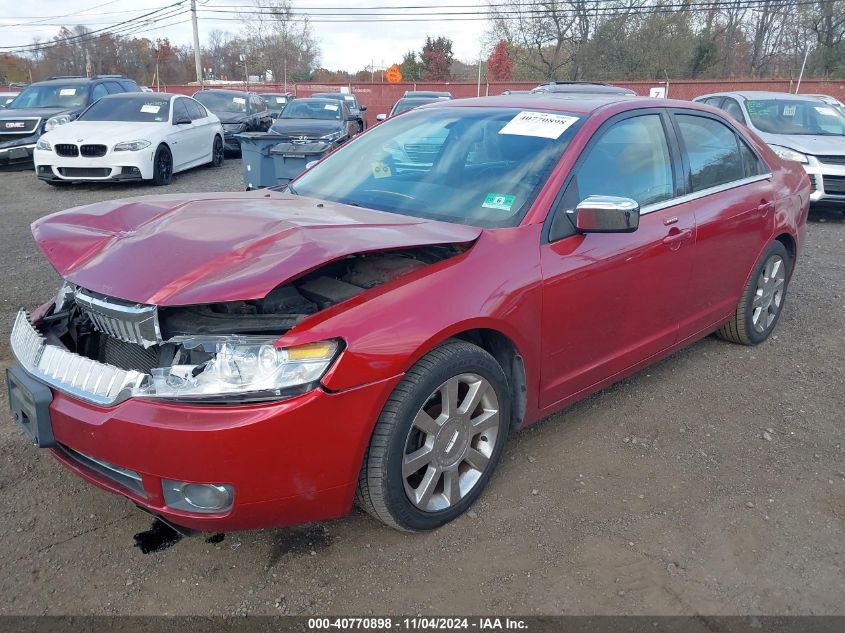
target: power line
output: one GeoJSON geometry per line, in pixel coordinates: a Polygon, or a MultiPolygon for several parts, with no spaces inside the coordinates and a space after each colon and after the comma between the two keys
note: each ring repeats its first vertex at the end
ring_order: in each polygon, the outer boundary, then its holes
{"type": "Polygon", "coordinates": [[[144,26],[173,16],[185,10],[177,8],[183,3],[180,1],[133,18],[105,27],[81,34],[42,44],[36,44],[21,46],[0,46],[0,50],[11,52],[35,52],[59,46],[65,46],[95,39],[99,35],[107,33],[113,35],[121,34],[125,35],[136,26],[144,26]]]}

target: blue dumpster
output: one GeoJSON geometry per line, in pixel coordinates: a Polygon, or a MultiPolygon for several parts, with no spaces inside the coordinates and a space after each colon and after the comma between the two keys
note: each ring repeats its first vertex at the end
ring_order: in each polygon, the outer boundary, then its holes
{"type": "Polygon", "coordinates": [[[285,185],[305,170],[307,165],[312,162],[320,159],[330,151],[334,146],[330,143],[315,141],[314,142],[298,143],[282,142],[271,148],[270,153],[273,159],[275,174],[275,185],[285,185]]]}
{"type": "Polygon", "coordinates": [[[273,158],[270,153],[271,148],[287,137],[271,133],[261,132],[247,132],[235,135],[240,142],[243,177],[245,188],[249,190],[277,185],[273,158]]]}

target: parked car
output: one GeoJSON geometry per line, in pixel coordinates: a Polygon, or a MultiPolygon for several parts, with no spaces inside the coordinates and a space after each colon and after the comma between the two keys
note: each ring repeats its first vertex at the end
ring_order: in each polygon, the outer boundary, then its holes
{"type": "Polygon", "coordinates": [[[235,135],[245,132],[266,132],[271,127],[273,120],[265,102],[257,93],[232,90],[218,89],[203,89],[192,96],[219,118],[222,123],[224,132],[224,147],[226,151],[240,153],[240,143],[235,135]]]}
{"type": "Polygon", "coordinates": [[[383,121],[388,118],[417,107],[440,100],[442,98],[436,97],[404,97],[396,102],[389,113],[390,114],[378,114],[376,118],[379,121],[383,121]]]}
{"type": "Polygon", "coordinates": [[[356,133],[366,130],[366,117],[364,113],[367,109],[367,107],[359,103],[355,95],[348,93],[337,93],[327,92],[325,93],[316,93],[310,96],[313,98],[326,99],[331,99],[343,102],[348,108],[351,115],[358,123],[358,129],[356,133]]]}
{"type": "Polygon", "coordinates": [[[269,132],[278,136],[281,142],[287,141],[304,144],[314,142],[322,142],[328,144],[333,148],[346,142],[358,132],[358,122],[344,102],[333,99],[303,98],[290,102],[275,121],[269,132]]]}
{"type": "Polygon", "coordinates": [[[845,204],[845,117],[834,107],[804,95],[795,95],[788,93],[747,91],[718,93],[697,97],[695,101],[719,108],[754,131],[783,159],[800,163],[808,174],[813,188],[810,200],[817,202],[845,204]]]}
{"type": "Polygon", "coordinates": [[[404,92],[404,97],[409,98],[432,98],[449,100],[453,98],[451,92],[445,91],[421,91],[412,90],[404,92]]]}
{"type": "Polygon", "coordinates": [[[599,82],[564,82],[552,81],[543,83],[531,90],[530,92],[535,94],[540,93],[544,94],[551,93],[569,93],[599,95],[611,94],[636,96],[636,92],[630,89],[599,82]]]}
{"type": "Polygon", "coordinates": [[[178,526],[214,531],[260,528],[337,517],[350,511],[354,497],[374,517],[403,530],[431,530],[466,512],[490,480],[510,434],[710,334],[751,346],[767,340],[776,326],[805,236],[810,186],[799,164],[781,159],[749,129],[703,105],[667,99],[563,99],[533,96],[444,101],[397,116],[324,158],[282,191],[174,195],[103,201],[41,218],[33,224],[34,238],[64,282],[55,299],[15,319],[10,340],[15,360],[8,373],[11,410],[33,440],[79,476],[178,526]],[[430,170],[397,173],[389,155],[391,146],[418,137],[444,138],[430,170]]]}
{"type": "Polygon", "coordinates": [[[260,93],[259,96],[264,100],[273,119],[277,118],[288,102],[292,101],[294,97],[293,93],[286,92],[288,93],[260,93]]]}
{"type": "Polygon", "coordinates": [[[54,186],[80,181],[109,181],[150,180],[156,185],[169,185],[173,174],[202,164],[222,165],[224,156],[222,127],[218,118],[193,98],[165,93],[132,93],[106,96],[91,105],[76,120],[43,135],[35,146],[34,159],[37,178],[54,186]]]}
{"type": "Polygon", "coordinates": [[[842,102],[835,98],[831,96],[822,94],[814,94],[810,95],[803,95],[805,96],[812,97],[818,99],[831,106],[835,108],[840,114],[845,115],[845,106],[842,102]]]}
{"type": "Polygon", "coordinates": [[[52,77],[47,80],[34,83],[26,88],[0,112],[0,166],[12,164],[29,165],[37,142],[42,134],[74,120],[88,106],[105,95],[139,91],[139,87],[134,81],[118,75],[100,75],[92,78],[78,77],[52,77]]]}
{"type": "Polygon", "coordinates": [[[0,92],[0,109],[5,108],[20,92],[0,92]]]}

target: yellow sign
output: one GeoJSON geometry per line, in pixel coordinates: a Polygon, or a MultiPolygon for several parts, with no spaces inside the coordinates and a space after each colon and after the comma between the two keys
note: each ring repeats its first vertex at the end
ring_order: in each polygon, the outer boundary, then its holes
{"type": "Polygon", "coordinates": [[[403,77],[401,72],[397,64],[394,64],[386,71],[385,76],[389,83],[398,83],[402,81],[403,77]]]}

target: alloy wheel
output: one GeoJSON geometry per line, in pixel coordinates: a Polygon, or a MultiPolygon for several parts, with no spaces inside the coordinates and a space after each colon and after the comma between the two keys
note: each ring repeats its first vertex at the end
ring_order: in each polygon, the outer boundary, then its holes
{"type": "Polygon", "coordinates": [[[776,254],[768,258],[759,275],[755,292],[752,301],[752,323],[756,331],[761,333],[766,331],[774,322],[782,306],[785,286],[786,267],[783,258],[776,254]]]}
{"type": "Polygon", "coordinates": [[[162,149],[159,153],[156,168],[157,169],[160,181],[165,183],[169,182],[172,174],[172,160],[169,151],[162,149]]]}
{"type": "Polygon", "coordinates": [[[452,507],[467,495],[478,483],[489,464],[498,440],[500,407],[495,390],[487,380],[477,374],[465,373],[453,377],[442,384],[432,393],[416,415],[405,443],[402,468],[405,492],[413,505],[426,512],[437,512],[452,507]]]}

